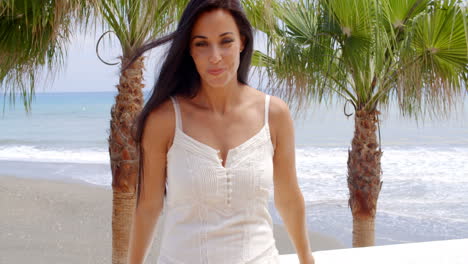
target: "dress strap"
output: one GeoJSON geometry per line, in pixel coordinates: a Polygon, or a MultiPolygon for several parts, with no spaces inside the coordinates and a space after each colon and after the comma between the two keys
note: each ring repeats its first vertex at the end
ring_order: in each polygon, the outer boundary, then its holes
{"type": "Polygon", "coordinates": [[[176,116],[176,128],[182,130],[182,124],[181,115],[180,111],[179,104],[176,97],[174,96],[170,96],[171,99],[173,104],[176,116]]]}
{"type": "Polygon", "coordinates": [[[265,100],[265,125],[268,125],[269,109],[270,95],[266,95],[265,100]]]}

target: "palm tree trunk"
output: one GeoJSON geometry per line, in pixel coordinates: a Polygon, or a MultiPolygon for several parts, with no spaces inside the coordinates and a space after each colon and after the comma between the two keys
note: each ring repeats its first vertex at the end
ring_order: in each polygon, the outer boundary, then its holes
{"type": "MultiPolygon", "coordinates": [[[[140,112],[144,101],[142,92],[143,84],[143,67],[144,69],[143,57],[139,57],[130,67],[121,72],[120,80],[117,86],[118,94],[115,99],[115,104],[112,108],[111,113],[109,144],[110,161],[112,173],[113,202],[112,225],[112,264],[123,264],[127,262],[127,255],[129,241],[129,237],[136,200],[136,184],[139,164],[136,146],[131,134],[133,123],[135,119],[140,112]]],[[[125,59],[122,59],[122,65],[125,65],[125,59]]]]}
{"type": "Polygon", "coordinates": [[[375,110],[368,112],[361,110],[357,110],[355,117],[355,130],[354,137],[352,141],[352,149],[348,151],[348,185],[350,197],[349,202],[353,217],[353,247],[360,247],[373,246],[375,242],[374,228],[376,209],[378,197],[382,186],[381,177],[381,159],[382,153],[377,142],[376,132],[379,112],[375,110]]]}

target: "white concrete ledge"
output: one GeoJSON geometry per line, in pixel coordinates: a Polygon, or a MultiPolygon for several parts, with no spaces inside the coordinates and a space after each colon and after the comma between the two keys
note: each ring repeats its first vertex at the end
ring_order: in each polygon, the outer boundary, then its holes
{"type": "MultiPolygon", "coordinates": [[[[456,239],[458,240],[435,241],[431,242],[413,243],[369,247],[363,248],[354,248],[313,252],[316,264],[468,264],[468,239],[456,239]]],[[[296,254],[291,254],[287,255],[280,255],[281,264],[299,264],[296,254]]]]}

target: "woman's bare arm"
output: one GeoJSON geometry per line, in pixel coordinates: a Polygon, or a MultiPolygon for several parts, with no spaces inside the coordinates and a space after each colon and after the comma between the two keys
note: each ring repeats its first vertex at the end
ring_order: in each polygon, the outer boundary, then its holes
{"type": "Polygon", "coordinates": [[[314,263],[309,243],[306,225],[304,198],[299,187],[297,180],[295,162],[295,146],[293,122],[287,104],[277,97],[272,97],[270,115],[272,122],[272,136],[275,148],[275,152],[273,161],[274,165],[274,197],[275,205],[282,218],[289,235],[294,245],[300,261],[303,264],[310,264],[314,263]]]}
{"type": "Polygon", "coordinates": [[[141,194],[138,206],[135,211],[130,237],[128,257],[128,264],[143,264],[152,241],[155,229],[160,213],[163,208],[165,184],[166,178],[166,155],[174,134],[174,111],[167,101],[148,116],[141,144],[144,152],[144,180],[141,187],[141,194]]]}

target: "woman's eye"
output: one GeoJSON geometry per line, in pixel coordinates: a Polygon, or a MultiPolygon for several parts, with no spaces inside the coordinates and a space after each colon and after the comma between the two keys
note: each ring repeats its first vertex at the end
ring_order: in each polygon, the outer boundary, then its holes
{"type": "Polygon", "coordinates": [[[234,41],[233,39],[224,39],[222,42],[222,44],[225,44],[230,43],[234,41]]]}
{"type": "Polygon", "coordinates": [[[205,42],[198,42],[194,44],[196,45],[194,46],[199,47],[203,47],[207,45],[205,42]]]}

